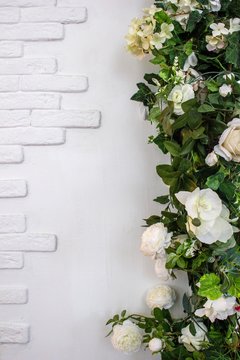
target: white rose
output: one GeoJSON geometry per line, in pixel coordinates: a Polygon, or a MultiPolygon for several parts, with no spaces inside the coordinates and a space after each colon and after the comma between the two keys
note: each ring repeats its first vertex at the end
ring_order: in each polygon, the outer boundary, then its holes
{"type": "Polygon", "coordinates": [[[182,85],[177,85],[173,88],[168,97],[167,100],[173,102],[174,106],[174,112],[176,115],[180,115],[184,114],[184,112],[182,108],[182,104],[187,101],[194,98],[195,96],[194,91],[192,85],[186,84],[182,85]]]}
{"type": "Polygon", "coordinates": [[[231,94],[232,94],[232,90],[233,90],[231,85],[224,84],[219,88],[219,92],[222,97],[226,97],[231,94]]]}
{"type": "Polygon", "coordinates": [[[157,258],[155,262],[155,272],[158,278],[163,281],[167,281],[169,279],[170,275],[169,271],[166,267],[166,261],[167,257],[165,252],[162,253],[158,255],[157,254],[157,258]]]}
{"type": "Polygon", "coordinates": [[[122,325],[115,325],[113,329],[113,334],[111,338],[111,341],[114,348],[127,354],[129,353],[136,352],[140,349],[142,341],[142,335],[139,329],[135,324],[128,320],[125,320],[122,325]]]}
{"type": "Polygon", "coordinates": [[[217,241],[226,242],[230,239],[233,234],[233,228],[229,222],[229,211],[223,204],[217,193],[210,189],[201,190],[197,187],[193,192],[181,191],[175,195],[180,202],[184,205],[188,215],[187,224],[186,223],[188,232],[192,232],[202,243],[211,244],[217,241]],[[200,224],[195,224],[197,219],[200,224]]]}
{"type": "Polygon", "coordinates": [[[163,341],[161,339],[157,338],[152,338],[154,339],[151,339],[148,345],[149,349],[153,352],[157,352],[163,349],[163,341]]]}
{"type": "Polygon", "coordinates": [[[181,330],[182,335],[180,337],[178,342],[183,343],[187,350],[191,352],[197,351],[201,350],[202,346],[202,342],[207,341],[208,341],[206,333],[207,333],[207,327],[201,322],[197,323],[194,323],[196,333],[194,336],[190,331],[190,325],[189,325],[181,330]]]}
{"type": "Polygon", "coordinates": [[[216,319],[221,320],[226,320],[228,316],[230,316],[236,313],[236,298],[234,297],[229,297],[221,296],[219,299],[215,300],[209,300],[204,304],[204,308],[196,310],[195,313],[196,316],[201,317],[205,316],[209,318],[211,322],[214,322],[216,319]]]}
{"type": "Polygon", "coordinates": [[[151,309],[158,308],[163,309],[168,309],[172,307],[173,306],[176,299],[176,295],[174,290],[170,287],[166,285],[159,285],[149,290],[146,297],[146,302],[149,308],[151,309]]]}
{"type": "Polygon", "coordinates": [[[147,256],[155,256],[156,254],[161,252],[170,245],[172,233],[168,233],[168,231],[166,227],[161,223],[157,223],[150,226],[145,230],[142,236],[142,241],[140,249],[143,254],[147,256]]]}
{"type": "Polygon", "coordinates": [[[228,128],[224,131],[219,140],[219,144],[214,147],[214,149],[215,153],[219,155],[225,159],[226,161],[230,161],[232,160],[236,162],[240,162],[240,119],[235,117],[232,121],[227,124],[228,128]]]}
{"type": "Polygon", "coordinates": [[[215,165],[218,161],[218,158],[214,151],[210,152],[212,153],[209,153],[205,159],[205,163],[209,166],[211,167],[215,165]]]}

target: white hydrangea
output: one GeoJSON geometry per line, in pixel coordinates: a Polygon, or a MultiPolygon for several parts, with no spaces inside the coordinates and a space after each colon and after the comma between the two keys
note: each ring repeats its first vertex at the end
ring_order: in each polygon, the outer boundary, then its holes
{"type": "Polygon", "coordinates": [[[223,320],[227,319],[227,317],[232,315],[236,313],[236,298],[234,297],[227,297],[223,295],[219,299],[215,300],[209,300],[204,304],[204,308],[196,310],[195,313],[196,316],[201,317],[205,316],[209,318],[211,322],[213,322],[217,319],[219,320],[223,320]]]}
{"type": "Polygon", "coordinates": [[[129,320],[125,320],[122,325],[115,325],[113,329],[113,334],[111,338],[111,341],[114,348],[127,354],[130,353],[136,352],[140,349],[142,342],[142,335],[139,328],[133,323],[129,320]]]}
{"type": "Polygon", "coordinates": [[[188,215],[187,226],[188,231],[194,234],[202,243],[211,244],[217,241],[226,242],[230,239],[233,234],[233,228],[229,221],[229,211],[223,204],[217,193],[210,189],[202,189],[196,188],[193,192],[181,191],[176,194],[175,195],[179,201],[184,205],[188,215]]]}
{"type": "Polygon", "coordinates": [[[156,223],[148,227],[144,232],[142,236],[142,240],[140,249],[142,253],[146,256],[154,256],[158,253],[164,252],[166,248],[170,245],[172,234],[173,233],[168,233],[168,231],[164,224],[160,223],[156,223]]]}
{"type": "Polygon", "coordinates": [[[172,307],[173,306],[176,299],[176,295],[174,289],[167,285],[158,285],[149,290],[146,297],[146,302],[149,308],[151,309],[158,308],[163,309],[168,309],[172,307]]]}
{"type": "Polygon", "coordinates": [[[174,112],[176,115],[180,115],[184,114],[184,112],[182,108],[182,104],[187,101],[194,98],[195,96],[195,94],[192,85],[188,84],[181,85],[180,83],[180,85],[176,85],[172,90],[168,96],[167,100],[173,102],[174,108],[174,112]]]}
{"type": "Polygon", "coordinates": [[[190,331],[190,325],[189,325],[181,330],[182,335],[179,338],[179,342],[184,344],[184,345],[189,352],[199,351],[202,347],[202,343],[208,341],[207,334],[207,327],[201,322],[197,322],[199,323],[193,323],[197,334],[193,335],[190,331]]]}

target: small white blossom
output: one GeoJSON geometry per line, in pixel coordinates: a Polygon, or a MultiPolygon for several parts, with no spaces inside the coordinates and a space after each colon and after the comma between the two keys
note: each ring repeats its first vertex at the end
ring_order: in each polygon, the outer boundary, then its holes
{"type": "Polygon", "coordinates": [[[184,65],[184,66],[183,70],[186,71],[190,70],[189,69],[189,68],[194,67],[197,65],[198,61],[198,60],[194,52],[192,52],[188,57],[184,65]]]}
{"type": "Polygon", "coordinates": [[[159,285],[149,290],[147,294],[146,299],[147,306],[151,309],[158,308],[163,309],[168,309],[172,307],[173,306],[176,299],[176,295],[174,290],[170,287],[166,285],[159,285]]]}
{"type": "Polygon", "coordinates": [[[231,85],[223,84],[219,89],[219,94],[223,97],[228,97],[226,96],[231,95],[233,90],[231,85]]]}
{"type": "Polygon", "coordinates": [[[205,163],[210,167],[214,166],[218,161],[218,158],[214,151],[210,152],[212,153],[209,153],[205,159],[205,163]]]}
{"type": "Polygon", "coordinates": [[[220,0],[210,0],[209,3],[210,10],[216,12],[220,11],[221,7],[221,5],[220,0]]]}
{"type": "Polygon", "coordinates": [[[133,323],[129,320],[125,320],[122,325],[115,325],[113,329],[113,334],[111,338],[111,341],[114,348],[127,354],[130,353],[136,352],[140,349],[142,342],[142,335],[138,327],[133,323]]]}
{"type": "Polygon", "coordinates": [[[206,45],[208,51],[217,51],[225,48],[226,46],[226,40],[224,36],[215,36],[207,35],[206,37],[207,45],[207,47],[206,45]]]}
{"type": "Polygon", "coordinates": [[[196,316],[201,317],[205,316],[209,318],[211,322],[213,322],[217,319],[219,320],[223,320],[227,319],[227,317],[232,315],[236,313],[236,298],[234,297],[229,297],[221,296],[219,299],[215,300],[209,300],[204,304],[204,308],[196,310],[195,313],[196,316]]]}
{"type": "Polygon", "coordinates": [[[164,345],[163,341],[161,339],[157,338],[152,338],[154,339],[151,339],[148,345],[149,349],[153,352],[157,352],[163,349],[164,345]]]}
{"type": "Polygon", "coordinates": [[[221,35],[227,35],[229,34],[229,30],[226,28],[224,23],[214,23],[210,25],[210,27],[213,31],[212,30],[212,35],[215,37],[221,35]]]}
{"type": "Polygon", "coordinates": [[[182,335],[179,338],[179,342],[184,344],[184,345],[189,352],[192,352],[201,350],[202,346],[202,342],[207,341],[208,341],[207,335],[207,327],[201,322],[197,323],[194,323],[196,333],[194,336],[190,331],[190,325],[189,325],[181,330],[182,335]]]}
{"type": "Polygon", "coordinates": [[[240,18],[233,18],[235,19],[230,19],[230,27],[229,31],[232,35],[233,32],[237,32],[240,31],[240,18]]]}

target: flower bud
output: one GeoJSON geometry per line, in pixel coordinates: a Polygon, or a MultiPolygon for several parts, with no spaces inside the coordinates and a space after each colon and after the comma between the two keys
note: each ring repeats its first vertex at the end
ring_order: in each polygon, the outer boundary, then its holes
{"type": "Polygon", "coordinates": [[[151,339],[148,345],[150,350],[153,352],[157,352],[161,350],[163,347],[163,343],[161,339],[157,338],[152,338],[154,339],[151,339]]]}
{"type": "Polygon", "coordinates": [[[218,162],[218,158],[214,151],[212,151],[212,152],[208,154],[205,160],[205,162],[208,166],[212,167],[213,166],[218,162]]]}

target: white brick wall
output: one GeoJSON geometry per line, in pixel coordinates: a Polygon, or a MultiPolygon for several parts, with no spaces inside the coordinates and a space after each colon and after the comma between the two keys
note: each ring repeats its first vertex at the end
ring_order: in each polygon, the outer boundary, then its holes
{"type": "MultiPolygon", "coordinates": [[[[88,90],[88,77],[83,73],[63,73],[59,71],[62,59],[57,52],[52,57],[47,53],[31,52],[27,51],[28,44],[40,45],[46,42],[52,42],[63,43],[67,25],[79,24],[87,21],[87,10],[84,6],[80,6],[80,0],[0,0],[0,168],[5,165],[5,169],[14,169],[14,165],[19,169],[17,174],[21,174],[20,179],[18,175],[13,176],[14,170],[9,171],[9,177],[4,178],[0,174],[0,199],[3,198],[13,209],[6,214],[0,213],[0,271],[9,271],[13,274],[10,280],[14,280],[15,271],[24,268],[24,253],[35,252],[52,252],[57,250],[57,238],[56,234],[40,233],[29,233],[28,224],[28,216],[23,213],[16,213],[13,200],[17,198],[22,202],[26,201],[26,195],[31,202],[31,191],[28,195],[28,180],[25,175],[21,164],[24,160],[24,146],[60,145],[65,143],[66,137],[66,128],[99,128],[101,116],[99,111],[91,108],[86,110],[63,109],[61,100],[65,93],[71,96],[88,90]]],[[[15,321],[0,323],[0,344],[27,344],[30,339],[30,328],[22,316],[22,323],[15,321]]],[[[28,286],[23,286],[11,281],[10,285],[0,284],[0,306],[8,305],[15,306],[28,303],[28,286]]],[[[37,211],[43,211],[36,206],[37,211]]]]}

